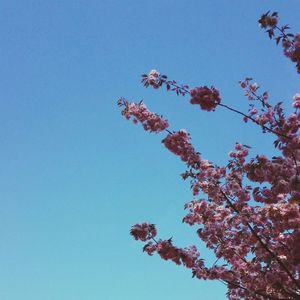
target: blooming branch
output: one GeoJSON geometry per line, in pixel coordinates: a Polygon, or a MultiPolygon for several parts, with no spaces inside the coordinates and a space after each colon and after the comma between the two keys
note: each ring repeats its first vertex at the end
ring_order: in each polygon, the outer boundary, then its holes
{"type": "MultiPolygon", "coordinates": [[[[299,134],[300,122],[300,94],[295,94],[292,105],[295,111],[286,117],[280,103],[270,105],[268,92],[260,93],[258,84],[249,77],[239,82],[249,102],[248,113],[242,112],[223,103],[218,89],[212,86],[201,86],[190,89],[188,85],[181,85],[154,69],[147,74],[142,75],[142,82],[145,87],[161,88],[163,86],[181,96],[190,95],[190,104],[199,105],[201,110],[212,112],[219,106],[243,116],[245,122],[249,120],[261,127],[264,132],[269,132],[277,136],[274,145],[280,154],[269,159],[263,154],[249,160],[249,146],[236,143],[234,149],[229,152],[229,160],[227,166],[218,166],[202,158],[193,145],[189,134],[186,130],[172,131],[168,130],[168,122],[160,116],[149,111],[143,102],[131,103],[122,98],[117,103],[123,108],[122,113],[127,119],[133,119],[134,123],[140,122],[146,131],[157,132],[166,131],[168,135],[161,141],[169,151],[179,157],[187,166],[187,170],[181,175],[183,179],[189,179],[193,197],[185,206],[187,214],[182,221],[191,226],[197,226],[198,237],[214,252],[217,261],[211,266],[206,266],[195,245],[181,249],[174,245],[172,239],[164,240],[156,238],[157,233],[155,225],[147,223],[137,224],[131,228],[131,234],[135,239],[145,242],[143,251],[150,255],[156,253],[162,258],[191,269],[193,276],[199,279],[218,280],[227,285],[228,289],[227,297],[233,300],[244,299],[251,300],[270,299],[277,300],[300,299],[300,152],[300,138],[299,134]]],[[[275,37],[277,44],[281,41],[286,55],[296,62],[299,71],[299,51],[298,35],[286,34],[287,26],[278,27],[278,15],[266,13],[259,21],[262,27],[266,29],[271,39],[275,37]],[[274,35],[279,31],[279,36],[274,35]]]]}

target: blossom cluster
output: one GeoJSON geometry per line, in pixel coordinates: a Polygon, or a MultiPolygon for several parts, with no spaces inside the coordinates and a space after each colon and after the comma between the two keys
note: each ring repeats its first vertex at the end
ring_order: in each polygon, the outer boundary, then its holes
{"type": "Polygon", "coordinates": [[[176,92],[177,95],[180,95],[185,96],[185,95],[190,93],[188,85],[178,85],[176,81],[174,80],[168,80],[167,76],[162,74],[158,71],[154,69],[153,69],[147,74],[142,74],[142,81],[141,81],[146,88],[150,86],[151,87],[155,89],[157,89],[165,85],[165,86],[168,92],[170,90],[176,92]]]}
{"type": "Polygon", "coordinates": [[[284,51],[285,55],[289,58],[294,62],[296,63],[296,65],[298,73],[300,73],[300,34],[296,34],[291,42],[287,40],[287,41],[283,43],[284,51]]]}
{"type": "Polygon", "coordinates": [[[273,37],[278,45],[281,41],[284,53],[291,61],[296,63],[297,72],[300,73],[300,34],[285,33],[290,27],[287,25],[278,28],[278,14],[275,12],[271,14],[268,11],[265,15],[264,13],[259,20],[260,26],[265,29],[271,40],[273,37]],[[276,36],[276,30],[279,33],[276,36]]]}
{"type": "Polygon", "coordinates": [[[154,224],[144,223],[141,224],[137,224],[131,227],[131,234],[136,240],[147,241],[154,238],[156,236],[157,232],[154,224]]]}
{"type": "Polygon", "coordinates": [[[249,101],[253,100],[257,100],[261,102],[264,106],[267,106],[267,101],[269,97],[269,96],[268,92],[264,92],[261,96],[259,96],[255,93],[258,91],[259,87],[259,85],[255,82],[253,82],[253,79],[248,77],[247,76],[244,80],[240,80],[239,82],[240,86],[245,92],[245,96],[247,97],[249,101]]]}
{"type": "Polygon", "coordinates": [[[143,102],[137,103],[130,103],[126,100],[122,98],[118,100],[118,105],[125,107],[122,111],[122,115],[124,115],[128,120],[133,117],[133,121],[135,124],[139,122],[142,123],[144,129],[147,131],[158,133],[165,130],[169,127],[168,121],[160,116],[156,114],[149,111],[145,104],[143,102]]]}
{"type": "Polygon", "coordinates": [[[147,74],[142,75],[142,81],[146,87],[150,86],[154,88],[154,89],[158,89],[162,85],[163,81],[161,75],[157,70],[153,69],[147,74]]]}
{"type": "Polygon", "coordinates": [[[191,98],[190,103],[192,104],[196,104],[200,105],[201,109],[204,110],[209,111],[213,111],[216,107],[221,101],[220,94],[219,96],[219,91],[215,88],[213,87],[209,88],[206,86],[202,86],[204,87],[197,87],[191,90],[190,95],[191,93],[191,98]]]}
{"type": "Polygon", "coordinates": [[[166,260],[170,260],[178,265],[182,264],[188,268],[194,267],[195,263],[199,264],[203,260],[198,258],[200,255],[195,245],[189,247],[183,248],[179,248],[173,245],[172,239],[165,240],[161,240],[156,241],[154,238],[156,234],[156,229],[154,225],[146,223],[141,224],[135,224],[131,229],[131,235],[137,240],[148,241],[143,247],[143,251],[149,255],[153,255],[154,251],[158,253],[162,259],[166,260]],[[154,241],[149,241],[151,239],[154,241]]]}
{"type": "Polygon", "coordinates": [[[282,108],[282,101],[273,106],[268,101],[269,95],[266,91],[262,94],[258,94],[259,87],[257,83],[253,83],[252,78],[247,78],[244,80],[240,81],[240,85],[245,92],[245,96],[250,100],[249,105],[248,114],[241,113],[244,117],[244,121],[246,122],[250,120],[259,125],[260,125],[264,132],[274,133],[277,138],[274,142],[275,147],[277,147],[283,150],[284,155],[289,156],[293,155],[298,157],[297,147],[299,146],[298,139],[299,139],[298,132],[300,125],[300,115],[297,110],[300,104],[300,98],[299,94],[295,94],[293,98],[293,103],[292,105],[296,110],[295,112],[286,117],[282,108]],[[260,107],[256,106],[255,102],[260,104],[260,107]]]}
{"type": "Polygon", "coordinates": [[[200,157],[199,153],[196,152],[194,148],[190,142],[190,138],[188,133],[186,131],[182,129],[177,132],[171,133],[168,134],[162,141],[166,148],[176,155],[180,156],[181,160],[188,164],[190,166],[197,166],[200,162],[200,157]]]}

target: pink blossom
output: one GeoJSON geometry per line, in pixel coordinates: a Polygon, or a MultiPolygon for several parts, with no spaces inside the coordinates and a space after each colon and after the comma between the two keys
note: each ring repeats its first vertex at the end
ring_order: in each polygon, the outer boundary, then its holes
{"type": "Polygon", "coordinates": [[[161,86],[159,78],[160,78],[160,73],[156,70],[154,69],[150,71],[148,75],[147,80],[150,86],[151,86],[156,89],[160,87],[161,86]]]}
{"type": "Polygon", "coordinates": [[[157,245],[155,244],[152,243],[154,242],[149,242],[143,247],[143,251],[147,253],[148,255],[152,256],[155,251],[157,251],[157,245]]]}
{"type": "Polygon", "coordinates": [[[126,100],[125,99],[121,99],[119,100],[120,106],[124,106],[122,113],[128,120],[132,118],[135,124],[139,122],[142,123],[144,130],[152,132],[158,133],[165,130],[165,129],[169,127],[168,121],[160,116],[156,114],[149,111],[145,104],[143,102],[137,103],[130,103],[126,100]]]}
{"type": "Polygon", "coordinates": [[[204,87],[197,87],[193,89],[192,89],[190,93],[192,98],[191,97],[190,103],[193,104],[199,104],[202,110],[211,111],[215,109],[218,104],[220,104],[221,100],[219,93],[219,91],[213,87],[209,88],[206,86],[202,86],[204,87]]]}
{"type": "Polygon", "coordinates": [[[291,61],[295,62],[298,65],[296,65],[298,73],[300,72],[300,34],[296,34],[294,37],[293,41],[287,40],[284,42],[283,43],[284,51],[285,55],[291,59],[291,61]]]}
{"type": "Polygon", "coordinates": [[[239,82],[240,86],[242,89],[246,88],[247,84],[247,82],[245,81],[240,80],[239,82]]]}
{"type": "Polygon", "coordinates": [[[195,167],[199,164],[201,160],[199,155],[195,150],[190,141],[189,135],[184,129],[181,130],[177,132],[168,134],[166,138],[162,141],[167,149],[168,149],[173,153],[176,155],[180,156],[181,160],[185,162],[189,165],[195,167]]]}
{"type": "Polygon", "coordinates": [[[254,108],[249,111],[251,115],[254,115],[258,113],[256,112],[258,112],[256,108],[254,108]]]}
{"type": "Polygon", "coordinates": [[[144,223],[140,224],[136,224],[133,226],[132,227],[130,232],[133,237],[137,240],[146,241],[151,239],[155,237],[157,233],[156,229],[154,224],[144,223]]]}
{"type": "Polygon", "coordinates": [[[293,100],[293,107],[296,108],[300,108],[300,94],[298,93],[294,95],[293,100]]]}
{"type": "Polygon", "coordinates": [[[256,92],[258,88],[258,84],[256,83],[254,83],[249,86],[251,92],[256,92]]]}

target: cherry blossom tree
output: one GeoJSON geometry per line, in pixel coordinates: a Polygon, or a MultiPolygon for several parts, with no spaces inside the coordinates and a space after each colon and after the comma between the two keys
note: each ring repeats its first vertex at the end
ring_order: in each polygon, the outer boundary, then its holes
{"type": "MultiPolygon", "coordinates": [[[[264,155],[258,155],[254,158],[248,158],[249,146],[237,143],[229,155],[229,160],[227,166],[219,166],[201,157],[192,144],[189,133],[185,130],[173,131],[169,129],[169,122],[161,116],[150,111],[143,102],[131,103],[123,97],[117,101],[122,110],[122,115],[135,123],[141,123],[144,130],[156,133],[167,133],[162,142],[169,151],[178,156],[186,164],[187,170],[181,175],[183,179],[189,180],[194,199],[185,205],[187,214],[182,221],[186,224],[197,227],[197,235],[217,257],[217,262],[208,267],[195,245],[183,248],[174,245],[172,239],[163,240],[157,237],[155,224],[145,223],[133,225],[130,232],[134,238],[145,243],[143,249],[149,255],[156,253],[163,259],[172,261],[176,264],[191,269],[193,277],[206,280],[217,280],[225,284],[228,289],[227,295],[229,299],[300,299],[300,137],[298,133],[300,125],[300,94],[295,94],[292,104],[294,111],[289,115],[285,116],[281,103],[273,105],[268,101],[268,92],[261,92],[258,84],[250,77],[239,82],[249,102],[248,112],[242,112],[223,103],[219,90],[214,87],[202,86],[191,88],[187,85],[182,85],[153,69],[149,74],[142,75],[143,86],[157,89],[162,88],[190,98],[190,103],[207,112],[212,112],[221,107],[242,116],[244,122],[252,122],[261,128],[264,133],[271,134],[274,138],[274,146],[278,151],[278,156],[270,158],[264,155]]],[[[277,44],[281,44],[285,55],[296,64],[297,72],[300,73],[300,34],[294,35],[287,32],[288,26],[278,27],[278,13],[266,13],[259,20],[260,25],[277,44]]]]}

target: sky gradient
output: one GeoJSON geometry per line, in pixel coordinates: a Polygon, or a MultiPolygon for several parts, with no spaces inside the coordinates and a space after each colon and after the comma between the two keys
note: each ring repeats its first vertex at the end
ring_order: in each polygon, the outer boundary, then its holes
{"type": "Polygon", "coordinates": [[[204,282],[191,278],[190,271],[155,257],[150,257],[142,253],[142,244],[134,241],[129,235],[131,225],[144,221],[155,223],[162,238],[173,237],[175,244],[182,247],[194,244],[198,246],[202,257],[213,263],[214,258],[196,236],[196,229],[180,223],[184,215],[183,204],[192,199],[188,184],[179,177],[186,167],[161,145],[164,135],[149,134],[122,118],[116,102],[121,95],[132,101],[144,100],[149,109],[166,117],[172,130],[184,128],[190,132],[195,146],[204,157],[218,164],[226,164],[228,153],[237,141],[252,146],[251,155],[259,153],[274,154],[271,136],[265,135],[254,125],[244,124],[238,116],[218,108],[215,113],[206,113],[188,104],[188,98],[181,98],[161,90],[144,89],[140,83],[140,75],[154,68],[174,79],[191,86],[214,85],[220,90],[223,103],[247,111],[247,101],[238,85],[240,79],[251,76],[266,90],[270,92],[271,102],[283,101],[287,112],[291,111],[292,96],[300,91],[299,78],[292,63],[282,55],[282,49],[276,46],[258,26],[257,20],[266,10],[278,11],[283,24],[289,23],[293,32],[300,32],[299,0],[279,1],[176,1],[90,0],[32,1],[0,0],[0,144],[0,241],[0,300],[107,300],[194,299],[217,300],[225,299],[225,289],[219,282],[204,282]]]}

